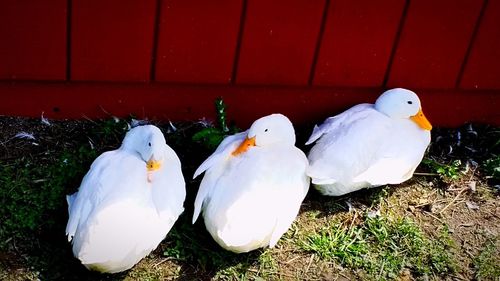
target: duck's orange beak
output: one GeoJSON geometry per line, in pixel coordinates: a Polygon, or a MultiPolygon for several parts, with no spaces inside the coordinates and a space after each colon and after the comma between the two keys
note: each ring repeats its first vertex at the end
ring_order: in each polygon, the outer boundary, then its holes
{"type": "Polygon", "coordinates": [[[154,160],[152,156],[147,162],[146,164],[147,170],[147,181],[151,183],[153,180],[153,172],[156,171],[161,168],[162,162],[160,161],[154,160]]]}
{"type": "Polygon", "coordinates": [[[431,124],[425,116],[421,108],[416,115],[410,117],[410,119],[419,125],[422,129],[431,131],[430,130],[432,129],[432,125],[431,124]]]}
{"type": "Polygon", "coordinates": [[[146,164],[148,172],[150,172],[158,170],[161,166],[161,161],[159,161],[153,160],[153,157],[151,157],[149,161],[146,164]]]}
{"type": "Polygon", "coordinates": [[[247,137],[238,147],[238,148],[231,153],[233,154],[231,155],[236,156],[247,151],[250,147],[255,146],[255,136],[251,138],[249,138],[247,137]]]}

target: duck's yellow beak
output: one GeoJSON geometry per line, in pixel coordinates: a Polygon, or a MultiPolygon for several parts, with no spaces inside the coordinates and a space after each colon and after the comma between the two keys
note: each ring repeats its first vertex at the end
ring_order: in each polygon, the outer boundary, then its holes
{"type": "Polygon", "coordinates": [[[235,151],[234,150],[231,155],[236,156],[247,151],[250,147],[255,146],[255,136],[251,138],[249,138],[247,137],[238,147],[235,151]]]}
{"type": "Polygon", "coordinates": [[[158,170],[161,166],[162,163],[159,161],[153,160],[153,157],[151,157],[149,161],[146,163],[147,169],[149,172],[158,170]]]}
{"type": "Polygon", "coordinates": [[[416,115],[410,117],[410,119],[419,125],[422,129],[426,130],[430,130],[432,129],[432,125],[431,124],[425,116],[421,108],[416,115]]]}

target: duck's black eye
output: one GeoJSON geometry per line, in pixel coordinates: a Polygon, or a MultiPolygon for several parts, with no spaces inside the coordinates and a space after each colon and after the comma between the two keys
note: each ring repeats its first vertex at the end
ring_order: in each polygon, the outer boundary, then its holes
{"type": "Polygon", "coordinates": [[[148,145],[149,146],[151,147],[151,145],[152,147],[151,142],[149,142],[148,145]]]}
{"type": "Polygon", "coordinates": [[[265,132],[268,132],[268,129],[265,129],[265,132]]]}
{"type": "Polygon", "coordinates": [[[407,101],[408,104],[413,104],[413,102],[411,101],[407,101]]]}

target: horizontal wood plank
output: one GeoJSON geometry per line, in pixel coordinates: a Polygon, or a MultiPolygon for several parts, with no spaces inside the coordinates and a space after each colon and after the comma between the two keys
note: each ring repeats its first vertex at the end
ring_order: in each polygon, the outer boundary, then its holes
{"type": "MultiPolygon", "coordinates": [[[[18,83],[0,82],[0,91],[3,97],[0,107],[0,115],[40,117],[43,111],[45,117],[58,119],[71,118],[110,118],[109,113],[122,118],[132,114],[140,118],[179,121],[193,121],[204,117],[215,120],[214,100],[221,95],[228,106],[228,118],[242,128],[249,126],[256,118],[272,113],[284,113],[297,125],[310,125],[321,122],[327,117],[337,114],[353,105],[364,102],[373,103],[382,91],[380,88],[369,88],[357,89],[317,87],[251,87],[217,86],[171,85],[160,83],[146,84],[138,83],[18,83]]],[[[421,90],[417,92],[421,99],[425,114],[434,126],[458,126],[468,122],[483,122],[500,125],[500,91],[421,90]]]]}

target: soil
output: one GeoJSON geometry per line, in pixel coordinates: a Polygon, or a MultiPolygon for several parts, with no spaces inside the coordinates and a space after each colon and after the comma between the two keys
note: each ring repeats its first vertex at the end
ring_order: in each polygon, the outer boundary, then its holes
{"type": "MultiPolygon", "coordinates": [[[[452,159],[461,159],[463,163],[468,163],[468,169],[460,175],[459,180],[448,181],[420,166],[415,177],[401,185],[388,187],[382,203],[377,205],[383,212],[413,218],[430,237],[437,237],[445,224],[456,246],[454,251],[459,264],[457,272],[452,275],[431,278],[450,280],[475,280],[477,275],[473,260],[481,253],[488,241],[500,241],[500,206],[498,185],[485,177],[478,163],[493,152],[483,147],[489,144],[487,139],[474,138],[468,130],[472,128],[480,135],[491,130],[487,125],[457,129],[440,129],[433,131],[433,143],[427,156],[446,162],[452,159]],[[456,132],[462,132],[461,143],[457,144],[456,132]]],[[[59,225],[51,229],[41,231],[30,239],[8,242],[6,249],[0,249],[0,280],[44,280],[48,279],[67,280],[174,280],[238,279],[238,276],[220,275],[222,271],[245,260],[250,266],[246,269],[250,276],[262,276],[262,270],[257,261],[262,250],[240,256],[223,253],[223,257],[235,260],[218,267],[205,267],[200,263],[163,256],[163,252],[175,243],[170,234],[154,253],[144,259],[131,270],[121,274],[105,275],[89,272],[72,256],[70,246],[64,235],[64,227],[67,217],[65,210],[57,214],[59,225]]],[[[50,126],[36,119],[0,116],[0,164],[29,155],[41,162],[51,161],[58,151],[76,149],[85,143],[91,145],[98,153],[116,148],[121,141],[121,132],[98,132],[102,125],[102,121],[78,120],[49,121],[50,126]],[[20,131],[34,135],[34,140],[15,137],[20,131]]],[[[196,168],[210,153],[209,149],[190,141],[192,134],[204,127],[199,123],[176,123],[176,133],[167,133],[173,131],[170,124],[152,121],[165,132],[167,142],[178,154],[183,164],[183,170],[187,183],[186,210],[175,227],[181,233],[181,227],[190,227],[189,231],[210,254],[223,252],[212,240],[200,221],[193,226],[189,224],[194,199],[200,180],[192,180],[191,176],[196,168]]],[[[275,273],[260,279],[309,280],[353,280],[361,278],[357,272],[334,262],[323,261],[313,254],[300,251],[293,244],[290,238],[284,237],[271,254],[276,263],[275,273]]],[[[375,190],[364,190],[339,198],[321,196],[312,189],[304,202],[292,232],[304,232],[335,217],[356,223],[359,214],[375,205],[371,197],[375,190]],[[318,215],[314,219],[310,219],[313,212],[318,215]],[[348,203],[354,208],[349,210],[348,203]]],[[[297,128],[298,143],[303,143],[309,132],[309,127],[297,128]]],[[[401,280],[422,279],[404,270],[400,276],[401,280]]],[[[500,257],[500,247],[496,247],[496,259],[500,257]]],[[[70,186],[67,191],[75,190],[76,186],[70,186]]]]}

